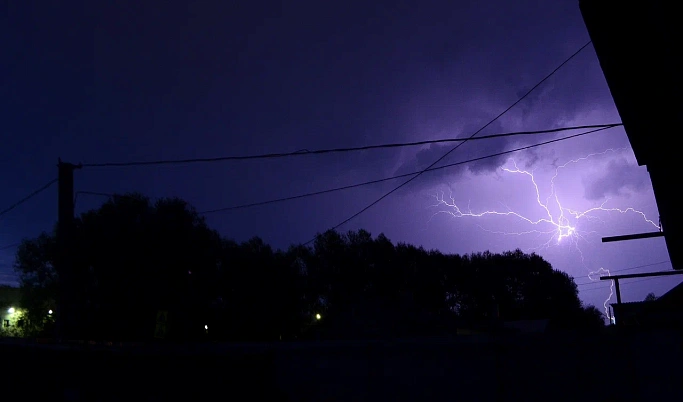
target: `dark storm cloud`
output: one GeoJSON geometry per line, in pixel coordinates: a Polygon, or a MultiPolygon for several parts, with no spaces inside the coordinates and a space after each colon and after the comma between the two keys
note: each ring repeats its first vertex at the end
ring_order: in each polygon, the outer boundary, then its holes
{"type": "MultiPolygon", "coordinates": [[[[486,140],[472,140],[464,143],[435,166],[441,166],[486,157],[480,160],[442,169],[424,174],[420,181],[423,186],[430,186],[458,179],[463,173],[467,172],[477,175],[493,173],[503,165],[511,158],[521,162],[523,166],[530,167],[551,153],[553,149],[534,148],[521,152],[508,153],[501,155],[495,155],[529,145],[541,140],[540,138],[517,137],[486,140]]],[[[451,143],[443,145],[434,144],[415,153],[396,170],[395,174],[402,174],[419,171],[426,168],[452,149],[456,144],[451,143]]],[[[508,132],[500,122],[496,121],[487,127],[480,135],[508,132]]],[[[456,137],[463,138],[469,137],[481,127],[470,124],[456,137]]],[[[543,141],[551,140],[558,135],[542,136],[543,141]]]]}
{"type": "MultiPolygon", "coordinates": [[[[475,65],[478,70],[467,79],[460,66],[449,71],[451,80],[460,78],[458,90],[448,91],[439,86],[439,80],[425,80],[429,75],[427,68],[423,74],[421,102],[413,103],[414,112],[410,115],[413,120],[427,121],[429,130],[424,130],[416,135],[419,139],[443,137],[442,133],[450,126],[456,125],[461,128],[458,132],[459,136],[466,137],[522,96],[584,43],[577,42],[575,47],[554,48],[544,58],[532,60],[519,56],[515,57],[504,48],[483,55],[470,49],[467,71],[475,65]],[[469,92],[469,98],[478,100],[462,103],[457,100],[467,96],[464,92],[469,92]]],[[[488,128],[482,134],[514,131],[537,130],[589,123],[612,123],[612,120],[586,121],[584,116],[589,116],[598,110],[614,108],[593,50],[590,46],[569,63],[488,128]]],[[[577,133],[572,132],[538,137],[521,137],[466,143],[440,164],[470,159],[577,133]]],[[[427,185],[456,178],[465,170],[475,174],[485,174],[493,171],[513,155],[506,155],[475,162],[465,167],[453,168],[429,174],[432,179],[421,179],[421,183],[427,185]]],[[[453,145],[429,147],[413,154],[396,170],[399,174],[423,169],[450,149],[453,145]]],[[[557,148],[571,146],[569,142],[529,150],[514,154],[515,158],[529,168],[545,160],[554,158],[557,148]]],[[[538,52],[544,52],[539,45],[538,52]]]]}
{"type": "Polygon", "coordinates": [[[644,168],[631,163],[624,158],[619,158],[609,162],[605,170],[601,175],[584,178],[585,198],[589,200],[599,200],[611,196],[627,196],[633,192],[640,191],[647,188],[649,178],[647,172],[644,168]]]}
{"type": "MultiPolygon", "coordinates": [[[[458,148],[440,161],[435,167],[456,163],[504,151],[507,145],[506,141],[497,139],[489,141],[472,141],[461,144],[458,148]]],[[[503,156],[484,159],[479,161],[442,169],[424,174],[421,182],[440,182],[444,180],[451,180],[458,177],[465,171],[469,171],[475,174],[486,173],[494,171],[499,167],[504,160],[503,156]]],[[[449,143],[445,144],[432,144],[427,148],[418,151],[406,162],[396,170],[395,175],[421,171],[435,162],[455,147],[458,143],[449,143]]],[[[469,131],[463,131],[457,138],[468,138],[476,129],[469,131]]],[[[501,124],[491,124],[499,128],[501,124]]]]}

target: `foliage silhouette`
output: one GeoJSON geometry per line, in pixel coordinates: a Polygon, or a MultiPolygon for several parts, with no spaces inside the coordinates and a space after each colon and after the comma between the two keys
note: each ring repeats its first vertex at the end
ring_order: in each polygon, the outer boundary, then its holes
{"type": "Polygon", "coordinates": [[[54,269],[54,263],[56,256],[56,244],[54,235],[44,233],[33,239],[26,239],[19,246],[16,253],[15,269],[20,269],[21,306],[26,309],[25,318],[25,331],[27,335],[41,335],[50,334],[54,328],[52,318],[46,317],[46,313],[56,308],[56,297],[58,286],[58,279],[54,269]]]}
{"type": "MultiPolygon", "coordinates": [[[[554,269],[538,255],[524,253],[519,250],[496,254],[486,252],[467,255],[451,255],[400,243],[395,245],[382,234],[374,238],[365,230],[342,233],[330,231],[318,235],[312,247],[297,245],[285,250],[274,250],[257,237],[241,243],[223,239],[185,202],[179,199],[164,199],[154,202],[138,193],[113,197],[99,209],[83,213],[76,221],[74,269],[83,280],[86,304],[82,306],[87,322],[85,335],[90,339],[131,340],[149,339],[154,335],[155,315],[160,309],[169,312],[168,340],[201,340],[263,341],[318,338],[352,338],[413,336],[449,334],[457,327],[473,327],[494,320],[550,319],[554,328],[596,329],[604,324],[600,312],[592,306],[585,308],[581,305],[576,285],[570,276],[554,269]]],[[[38,330],[44,327],[44,311],[53,307],[59,281],[53,267],[56,243],[54,234],[44,233],[34,239],[25,240],[18,249],[15,267],[20,275],[25,306],[29,309],[31,325],[38,330]]]]}

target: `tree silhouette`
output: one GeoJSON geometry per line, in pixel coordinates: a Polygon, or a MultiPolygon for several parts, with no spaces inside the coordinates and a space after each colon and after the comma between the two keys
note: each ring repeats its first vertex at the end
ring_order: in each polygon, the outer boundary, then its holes
{"type": "Polygon", "coordinates": [[[657,298],[655,294],[651,292],[649,293],[648,293],[644,299],[645,302],[649,302],[657,300],[657,298]]]}
{"type": "MultiPolygon", "coordinates": [[[[542,257],[517,250],[498,254],[487,252],[465,255],[451,255],[406,244],[393,244],[383,233],[376,237],[363,230],[341,233],[330,231],[318,235],[312,247],[295,245],[286,250],[274,250],[259,237],[240,243],[220,238],[187,203],[178,199],[165,199],[153,202],[138,193],[113,197],[98,209],[84,213],[76,219],[74,269],[82,284],[86,302],[84,306],[88,337],[117,340],[148,339],[153,337],[156,311],[167,311],[169,315],[168,339],[191,340],[208,339],[246,341],[268,341],[294,339],[419,336],[449,333],[457,326],[473,326],[493,320],[551,319],[555,328],[596,328],[602,317],[597,309],[582,307],[574,280],[566,274],[553,269],[542,257]]],[[[44,312],[54,304],[59,280],[53,269],[56,242],[53,234],[44,233],[36,238],[24,241],[17,251],[16,269],[20,272],[22,291],[34,328],[44,328],[44,312]]]]}
{"type": "MultiPolygon", "coordinates": [[[[203,336],[202,313],[212,294],[211,283],[220,251],[220,236],[206,226],[203,220],[185,202],[175,199],[164,199],[152,204],[149,199],[136,193],[112,198],[97,210],[86,212],[75,221],[75,255],[73,268],[83,285],[86,305],[82,306],[87,336],[95,338],[118,339],[137,339],[153,333],[155,313],[159,310],[168,310],[176,333],[186,338],[191,333],[195,336],[203,336]]],[[[47,305],[53,302],[59,279],[53,270],[55,235],[44,233],[36,239],[23,242],[17,253],[16,267],[20,274],[22,289],[32,315],[45,310],[47,305]]]]}
{"type": "Polygon", "coordinates": [[[302,299],[303,286],[296,257],[297,250],[292,250],[288,253],[276,252],[259,238],[254,238],[241,244],[230,241],[224,241],[221,265],[218,294],[224,305],[217,313],[216,327],[220,328],[221,336],[236,340],[274,340],[291,337],[301,319],[303,298],[302,299]]]}
{"type": "Polygon", "coordinates": [[[58,279],[54,267],[54,263],[56,255],[56,244],[54,236],[43,233],[34,239],[28,239],[23,241],[18,248],[16,254],[15,267],[20,273],[21,305],[26,309],[25,318],[25,327],[26,333],[31,335],[48,334],[53,330],[51,318],[47,312],[56,308],[56,295],[58,284],[58,279]]]}
{"type": "Polygon", "coordinates": [[[78,263],[81,274],[89,277],[90,322],[97,323],[95,335],[101,337],[112,333],[116,338],[141,337],[153,330],[155,313],[159,310],[169,311],[169,324],[178,336],[191,338],[203,336],[206,307],[215,295],[212,283],[220,253],[220,238],[216,232],[209,229],[196,212],[183,201],[176,199],[162,199],[153,204],[147,198],[134,194],[114,198],[98,210],[83,214],[77,222],[78,263]],[[111,319],[123,315],[125,320],[111,319]]]}

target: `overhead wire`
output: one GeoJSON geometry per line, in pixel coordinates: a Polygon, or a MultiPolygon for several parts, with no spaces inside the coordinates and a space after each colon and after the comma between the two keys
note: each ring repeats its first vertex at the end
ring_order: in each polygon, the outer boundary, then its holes
{"type": "Polygon", "coordinates": [[[32,198],[36,196],[47,189],[59,180],[55,178],[32,192],[30,194],[9,206],[1,211],[0,212],[0,217],[1,217],[32,198]]]}
{"type": "Polygon", "coordinates": [[[282,202],[341,191],[384,182],[401,178],[412,176],[417,174],[431,172],[457,166],[475,162],[517,152],[537,147],[567,140],[594,133],[612,128],[613,127],[605,127],[547,141],[539,143],[504,151],[462,161],[431,168],[422,171],[407,173],[379,179],[323,190],[301,194],[293,196],[278,198],[265,201],[251,203],[202,211],[200,214],[209,214],[253,207],[282,202]]]}
{"type": "MultiPolygon", "coordinates": [[[[610,273],[621,272],[642,268],[659,265],[663,264],[670,263],[670,260],[667,260],[659,262],[641,265],[636,266],[627,268],[609,270],[610,273]]],[[[594,275],[589,274],[583,276],[573,277],[573,279],[589,278],[594,275]]],[[[592,284],[596,284],[595,280],[590,282],[580,283],[576,286],[580,286],[592,284]]],[[[607,269],[603,272],[607,273],[607,269]]]]}
{"type": "Polygon", "coordinates": [[[87,191],[77,191],[74,196],[73,205],[75,210],[76,205],[79,198],[79,195],[96,195],[100,196],[113,197],[115,194],[97,192],[87,191]]]}
{"type": "MultiPolygon", "coordinates": [[[[636,266],[627,268],[619,269],[609,270],[609,272],[620,272],[632,270],[642,268],[659,265],[663,264],[670,263],[670,260],[666,260],[664,261],[663,261],[641,265],[636,266]]],[[[586,275],[575,277],[573,277],[574,279],[589,278],[594,275],[586,275]]],[[[578,284],[576,285],[581,285],[592,284],[596,282],[587,282],[582,284],[578,284]]],[[[604,271],[607,272],[607,270],[604,271]]]]}
{"type": "Polygon", "coordinates": [[[531,131],[525,131],[501,133],[482,136],[475,138],[450,138],[397,143],[393,143],[352,147],[325,149],[313,150],[303,149],[293,152],[271,153],[252,155],[243,155],[206,158],[175,159],[144,161],[122,162],[90,163],[81,164],[84,167],[119,167],[182,164],[209,162],[232,161],[243,160],[266,159],[335,153],[341,153],[415,146],[455,142],[463,142],[471,140],[484,140],[517,136],[524,136],[556,133],[565,131],[597,128],[622,126],[622,123],[609,123],[611,124],[588,125],[575,126],[531,131]]]}
{"type": "MultiPolygon", "coordinates": [[[[268,200],[206,210],[197,213],[204,215],[254,207],[289,201],[351,189],[380,183],[388,181],[411,176],[421,172],[412,172],[403,174],[333,188],[273,199],[268,200]]],[[[567,140],[606,130],[615,126],[607,126],[559,138],[495,153],[462,161],[431,168],[423,172],[431,172],[496,157],[567,140]]],[[[76,198],[79,194],[111,197],[115,196],[118,194],[90,191],[77,191],[76,198]]]]}
{"type": "Polygon", "coordinates": [[[4,251],[5,250],[14,248],[19,246],[21,244],[19,243],[15,243],[11,244],[0,247],[0,251],[4,251]]]}
{"type": "MultiPolygon", "coordinates": [[[[464,141],[459,143],[427,167],[415,175],[380,197],[368,205],[333,227],[329,230],[334,230],[347,223],[371,208],[386,198],[422,175],[429,169],[436,165],[461,146],[484,130],[518,104],[522,101],[536,89],[544,83],[565,65],[591,44],[590,39],[586,44],[581,47],[530,89],[504,110],[475,132],[464,141]]],[[[314,241],[317,236],[303,244],[306,245],[314,241]]]]}
{"type": "MultiPolygon", "coordinates": [[[[58,181],[58,178],[55,178],[35,190],[26,196],[12,204],[0,212],[0,217],[1,217],[38,195],[49,188],[58,181]]],[[[0,247],[0,251],[11,249],[19,246],[21,243],[15,243],[0,247]]],[[[19,277],[15,274],[9,273],[4,273],[0,272],[0,276],[16,278],[19,277]]]]}
{"type": "MultiPolygon", "coordinates": [[[[648,278],[643,278],[636,280],[632,280],[627,282],[621,283],[620,281],[620,286],[628,285],[633,284],[640,282],[651,280],[665,278],[663,277],[646,277],[648,278]]],[[[603,286],[599,286],[593,287],[586,289],[580,289],[581,292],[593,291],[596,290],[607,289],[611,287],[611,285],[605,285],[603,286]]]]}

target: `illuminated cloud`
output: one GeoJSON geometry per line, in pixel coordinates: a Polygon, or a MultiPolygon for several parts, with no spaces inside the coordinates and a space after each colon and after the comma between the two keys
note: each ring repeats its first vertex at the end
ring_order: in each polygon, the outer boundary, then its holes
{"type": "Polygon", "coordinates": [[[629,196],[635,192],[641,192],[649,187],[649,177],[645,167],[641,167],[634,163],[629,162],[625,157],[611,160],[607,165],[601,175],[597,176],[592,175],[583,179],[585,190],[584,197],[589,200],[598,200],[607,198],[611,196],[629,196]]]}

